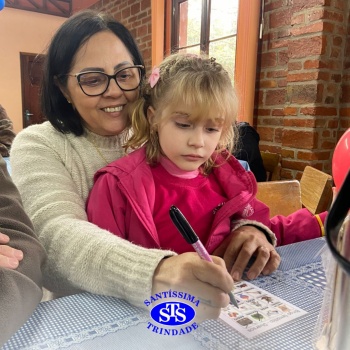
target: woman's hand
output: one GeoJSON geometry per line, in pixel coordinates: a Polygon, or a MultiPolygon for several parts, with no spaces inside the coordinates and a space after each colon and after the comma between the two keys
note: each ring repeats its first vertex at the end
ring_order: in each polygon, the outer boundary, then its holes
{"type": "Polygon", "coordinates": [[[162,260],[155,271],[153,279],[153,294],[164,291],[170,291],[185,292],[190,294],[200,301],[198,308],[195,307],[196,315],[196,322],[198,323],[206,319],[218,318],[221,308],[229,305],[229,297],[227,293],[233,289],[233,279],[227,271],[224,261],[220,257],[212,256],[213,262],[209,262],[201,259],[197,253],[185,253],[180,255],[170,257],[162,260]]]}
{"type": "Polygon", "coordinates": [[[263,232],[252,226],[243,226],[230,233],[226,238],[212,254],[222,257],[226,264],[226,266],[232,277],[236,281],[240,280],[247,265],[251,258],[254,256],[255,260],[247,272],[247,277],[250,279],[254,279],[261,273],[265,275],[269,274],[276,270],[280,263],[280,257],[272,245],[268,242],[266,237],[263,232]]]}
{"type": "Polygon", "coordinates": [[[16,269],[18,267],[19,263],[23,258],[23,252],[14,248],[10,247],[8,244],[10,239],[7,235],[3,234],[0,231],[0,267],[12,269],[16,269]]]}

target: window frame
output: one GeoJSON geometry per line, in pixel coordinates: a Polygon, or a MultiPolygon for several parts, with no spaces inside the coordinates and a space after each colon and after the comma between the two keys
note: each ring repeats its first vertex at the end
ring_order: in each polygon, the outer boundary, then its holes
{"type": "MultiPolygon", "coordinates": [[[[222,37],[216,38],[214,40],[210,40],[210,24],[211,2],[216,0],[203,0],[202,3],[202,11],[201,24],[205,24],[201,26],[199,47],[201,52],[208,54],[209,50],[210,43],[237,36],[237,34],[234,34],[222,37]]],[[[180,4],[181,4],[189,0],[172,0],[171,36],[172,49],[179,50],[179,45],[178,38],[180,18],[180,4]],[[172,20],[173,18],[176,20],[172,20]]],[[[197,44],[191,45],[181,48],[187,48],[197,46],[197,44]]]]}
{"type": "MultiPolygon", "coordinates": [[[[258,45],[261,22],[263,12],[262,7],[265,0],[239,0],[238,22],[237,26],[235,76],[235,87],[240,101],[237,120],[246,121],[253,125],[253,118],[255,91],[257,56],[258,45]]],[[[171,53],[172,14],[173,10],[172,0],[151,0],[152,32],[152,66],[159,64],[163,58],[171,53]]],[[[208,0],[204,1],[208,4],[208,0]]],[[[182,0],[175,0],[179,2],[182,0]]]]}

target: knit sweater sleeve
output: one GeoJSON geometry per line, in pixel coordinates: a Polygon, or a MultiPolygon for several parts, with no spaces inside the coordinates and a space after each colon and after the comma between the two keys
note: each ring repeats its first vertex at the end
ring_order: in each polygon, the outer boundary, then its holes
{"type": "Polygon", "coordinates": [[[17,269],[13,270],[0,267],[0,308],[1,312],[0,323],[0,347],[16,331],[22,326],[32,313],[40,301],[42,296],[42,280],[41,267],[46,256],[43,248],[34,234],[33,227],[23,208],[19,194],[6,170],[6,164],[0,155],[0,232],[7,234],[10,238],[9,245],[23,251],[24,256],[17,269]]]}
{"type": "Polygon", "coordinates": [[[86,163],[93,162],[90,152],[87,158],[81,158],[87,151],[78,142],[73,148],[67,141],[67,137],[51,128],[49,133],[47,126],[33,126],[24,130],[17,135],[11,150],[11,162],[14,181],[22,195],[24,206],[33,222],[37,233],[48,254],[48,260],[44,272],[44,286],[58,295],[65,295],[85,291],[122,298],[138,306],[143,306],[143,301],[151,295],[153,274],[159,262],[165,257],[174,255],[174,252],[142,248],[112,234],[88,222],[85,209],[86,183],[92,183],[93,171],[87,171],[86,163]]]}

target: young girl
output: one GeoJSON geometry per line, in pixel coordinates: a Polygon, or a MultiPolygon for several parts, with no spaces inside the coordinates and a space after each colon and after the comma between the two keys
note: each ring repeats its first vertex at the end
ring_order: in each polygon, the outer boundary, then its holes
{"type": "Polygon", "coordinates": [[[287,217],[279,216],[269,220],[269,208],[255,198],[257,187],[253,173],[244,170],[240,163],[230,154],[236,135],[234,129],[237,102],[232,84],[226,71],[215,60],[187,54],[177,54],[167,57],[152,73],[147,84],[143,87],[142,96],[137,102],[131,120],[133,135],[126,144],[125,148],[137,149],[125,157],[114,162],[97,172],[94,185],[87,204],[88,219],[115,234],[143,247],[170,249],[180,254],[194,249],[180,236],[169,215],[169,209],[173,204],[181,210],[209,252],[213,252],[231,231],[245,225],[254,226],[264,233],[269,242],[275,245],[289,243],[321,236],[321,230],[317,220],[306,209],[287,217]]]}

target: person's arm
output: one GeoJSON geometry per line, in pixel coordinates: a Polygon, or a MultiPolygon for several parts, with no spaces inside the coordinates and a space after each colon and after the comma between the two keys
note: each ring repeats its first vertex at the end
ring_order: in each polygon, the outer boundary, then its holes
{"type": "Polygon", "coordinates": [[[44,287],[53,292],[57,296],[77,293],[83,291],[122,298],[127,300],[135,305],[142,306],[144,301],[151,294],[153,274],[162,258],[175,254],[173,252],[148,249],[137,246],[87,221],[85,202],[92,184],[93,176],[96,169],[87,171],[90,163],[94,161],[89,153],[85,158],[81,155],[89,144],[82,139],[76,142],[74,148],[64,135],[45,125],[40,125],[23,130],[18,134],[12,146],[11,154],[12,176],[21,194],[25,208],[33,222],[36,231],[47,252],[48,260],[44,270],[44,287]]]}
{"type": "MultiPolygon", "coordinates": [[[[22,206],[21,198],[6,169],[6,164],[0,156],[0,231],[4,234],[9,237],[8,248],[12,247],[23,252],[23,258],[16,269],[0,266],[0,308],[1,312],[0,323],[0,347],[18,329],[20,328],[32,313],[40,301],[42,296],[42,280],[41,267],[44,262],[46,256],[45,251],[35,236],[32,225],[22,206]]],[[[8,240],[3,236],[3,240],[8,240]]]]}
{"type": "Polygon", "coordinates": [[[23,258],[23,252],[10,246],[9,245],[10,237],[0,232],[0,267],[12,269],[16,269],[18,267],[19,263],[23,258]]]}
{"type": "Polygon", "coordinates": [[[222,257],[225,261],[227,267],[234,279],[238,280],[242,277],[243,273],[252,257],[255,258],[254,262],[249,268],[246,276],[250,279],[254,279],[261,273],[266,275],[276,270],[280,262],[280,258],[274,248],[275,245],[284,245],[310,239],[321,237],[322,233],[322,225],[325,219],[326,213],[322,213],[319,220],[306,209],[301,209],[288,216],[276,216],[270,219],[268,207],[263,203],[254,198],[250,203],[252,215],[248,219],[240,219],[236,217],[236,221],[232,231],[214,252],[214,254],[222,257]]]}
{"type": "MultiPolygon", "coordinates": [[[[202,301],[196,311],[196,323],[205,319],[218,317],[222,307],[228,306],[229,298],[227,293],[231,291],[233,287],[233,281],[231,277],[228,273],[223,260],[213,256],[214,263],[209,263],[201,259],[197,253],[187,253],[166,258],[161,260],[156,269],[153,276],[152,289],[152,294],[172,290],[185,292],[198,298],[202,301]]],[[[89,195],[86,207],[89,221],[103,228],[107,229],[114,234],[123,238],[128,238],[128,233],[126,227],[130,227],[125,222],[125,206],[126,199],[118,188],[118,179],[114,176],[107,172],[99,175],[89,195]]]]}
{"type": "MultiPolygon", "coordinates": [[[[221,259],[207,269],[208,262],[203,261],[195,254],[178,256],[172,251],[143,248],[133,244],[87,221],[85,206],[85,200],[88,194],[86,189],[85,197],[79,193],[84,191],[84,181],[89,181],[85,188],[91,187],[94,171],[86,178],[86,168],[82,167],[80,156],[71,146],[70,142],[65,141],[65,136],[55,132],[50,133],[42,126],[28,127],[16,137],[11,153],[14,179],[21,193],[25,207],[33,221],[36,231],[47,250],[48,262],[44,271],[44,286],[57,294],[63,295],[84,291],[123,298],[133,304],[146,308],[144,301],[161,288],[181,288],[186,285],[192,289],[192,284],[198,286],[201,293],[201,297],[211,303],[210,309],[216,315],[220,307],[227,305],[229,298],[226,293],[232,286],[232,279],[227,272],[221,259]],[[225,276],[219,281],[218,276],[225,276]]],[[[88,163],[91,164],[91,156],[88,152],[88,163]]],[[[209,316],[214,314],[210,311],[209,316]]]]}

